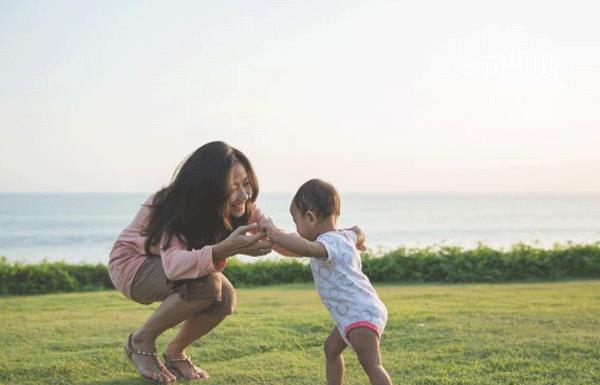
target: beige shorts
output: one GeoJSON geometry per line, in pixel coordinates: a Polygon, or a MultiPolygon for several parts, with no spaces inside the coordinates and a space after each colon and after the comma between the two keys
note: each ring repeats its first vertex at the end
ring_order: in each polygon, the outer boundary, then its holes
{"type": "Polygon", "coordinates": [[[142,304],[148,304],[158,301],[162,301],[172,294],[178,293],[182,299],[186,300],[205,299],[212,299],[217,301],[221,301],[222,289],[224,285],[229,289],[234,290],[228,279],[222,273],[212,273],[196,279],[190,279],[174,281],[167,280],[162,263],[161,258],[157,256],[148,256],[140,267],[133,280],[131,288],[131,298],[135,301],[142,304]]]}

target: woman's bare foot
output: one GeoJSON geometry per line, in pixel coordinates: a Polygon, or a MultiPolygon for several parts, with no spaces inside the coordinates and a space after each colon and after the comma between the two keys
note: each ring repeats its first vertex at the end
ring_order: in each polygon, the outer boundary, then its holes
{"type": "Polygon", "coordinates": [[[186,379],[192,380],[201,379],[205,379],[209,378],[208,373],[204,370],[196,366],[185,352],[175,352],[167,350],[163,356],[165,361],[165,365],[174,372],[179,372],[180,375],[186,379]]]}
{"type": "Polygon", "coordinates": [[[155,341],[146,340],[136,332],[129,337],[126,347],[126,350],[131,359],[141,375],[149,379],[162,383],[170,384],[176,381],[176,377],[163,365],[156,355],[155,341]]]}

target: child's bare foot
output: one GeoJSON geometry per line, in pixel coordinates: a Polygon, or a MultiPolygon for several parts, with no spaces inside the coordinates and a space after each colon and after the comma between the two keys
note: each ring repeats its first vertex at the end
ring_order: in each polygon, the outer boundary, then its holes
{"type": "Polygon", "coordinates": [[[145,341],[133,333],[129,335],[125,348],[125,351],[136,367],[141,375],[146,378],[161,383],[169,384],[176,381],[176,377],[167,370],[156,354],[156,349],[154,345],[154,341],[145,341]]]}
{"type": "Polygon", "coordinates": [[[167,351],[163,355],[166,367],[173,372],[184,378],[189,380],[204,379],[210,378],[209,377],[208,373],[195,365],[187,354],[183,352],[176,353],[167,351]]]}

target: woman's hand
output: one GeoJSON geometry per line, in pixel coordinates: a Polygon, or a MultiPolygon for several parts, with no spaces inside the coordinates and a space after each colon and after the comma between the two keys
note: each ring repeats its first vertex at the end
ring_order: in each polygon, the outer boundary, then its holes
{"type": "Polygon", "coordinates": [[[264,217],[260,222],[259,224],[260,228],[266,232],[267,236],[268,236],[273,232],[278,230],[271,217],[264,217]]]}
{"type": "Polygon", "coordinates": [[[273,244],[269,239],[262,239],[266,237],[265,231],[262,231],[257,223],[253,223],[245,226],[241,226],[237,228],[225,239],[219,243],[213,246],[213,259],[217,260],[229,257],[238,254],[243,254],[253,256],[260,256],[265,255],[271,252],[273,244]],[[249,235],[245,234],[248,232],[258,230],[255,234],[249,235]]]}

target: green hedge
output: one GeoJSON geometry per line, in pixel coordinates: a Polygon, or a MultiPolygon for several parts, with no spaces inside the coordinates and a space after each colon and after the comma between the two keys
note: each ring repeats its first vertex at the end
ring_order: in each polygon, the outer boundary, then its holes
{"type": "Polygon", "coordinates": [[[44,262],[36,264],[8,263],[5,257],[0,257],[0,295],[15,294],[38,294],[43,293],[100,290],[113,288],[105,265],[101,264],[92,265],[88,264],[69,264],[62,262],[44,262]]]}
{"type": "Polygon", "coordinates": [[[259,261],[251,263],[245,263],[234,259],[230,259],[224,273],[234,286],[258,286],[291,283],[308,282],[312,281],[312,275],[308,264],[300,262],[300,260],[294,258],[290,260],[274,261],[259,261]]]}
{"type": "Polygon", "coordinates": [[[371,255],[363,255],[363,271],[375,282],[443,282],[453,283],[464,282],[496,282],[567,279],[572,278],[600,278],[600,242],[592,244],[576,244],[556,245],[550,249],[544,249],[524,244],[518,244],[507,250],[497,250],[481,244],[476,249],[465,249],[453,246],[430,247],[418,249],[399,248],[378,258],[371,255]]]}
{"type": "MultiPolygon", "coordinates": [[[[383,254],[363,253],[363,270],[373,282],[446,282],[450,283],[467,282],[497,282],[565,279],[576,278],[600,278],[600,242],[590,244],[575,244],[557,245],[549,250],[519,243],[508,250],[498,250],[480,244],[475,250],[451,246],[443,246],[420,248],[400,248],[383,254]]],[[[43,262],[39,264],[10,263],[3,256],[0,260],[0,295],[100,290],[112,288],[105,265],[74,265],[61,262],[43,262]]],[[[244,263],[231,259],[224,273],[236,286],[253,286],[312,281],[309,265],[295,259],[279,261],[260,261],[253,263],[244,263]]]]}

